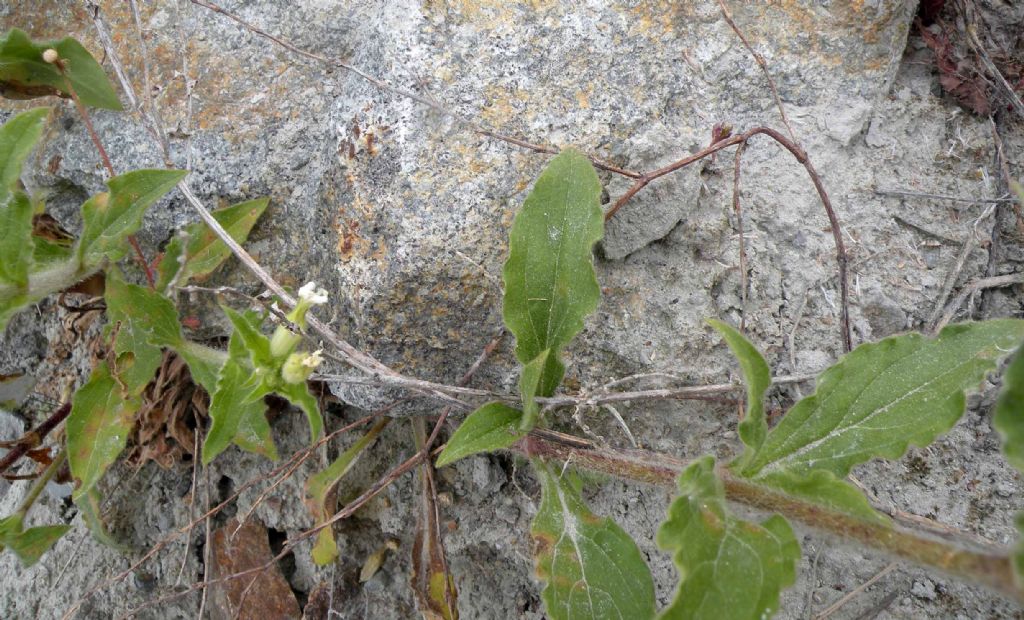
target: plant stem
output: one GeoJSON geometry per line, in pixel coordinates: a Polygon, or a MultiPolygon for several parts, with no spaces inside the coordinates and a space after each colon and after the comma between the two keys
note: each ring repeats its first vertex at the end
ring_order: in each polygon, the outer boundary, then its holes
{"type": "MultiPolygon", "coordinates": [[[[955,577],[974,582],[1003,594],[1020,603],[1024,603],[1024,589],[1016,581],[1009,557],[1005,554],[972,550],[898,527],[872,523],[833,509],[799,499],[740,477],[723,466],[717,470],[729,500],[766,511],[775,512],[806,525],[846,540],[851,540],[920,565],[938,569],[955,577]]],[[[617,451],[601,448],[586,440],[548,430],[537,429],[511,449],[530,457],[547,457],[571,462],[575,466],[625,479],[674,488],[678,475],[688,466],[686,462],[667,455],[642,451],[617,451]]]]}
{"type": "Polygon", "coordinates": [[[56,474],[64,463],[66,459],[67,453],[66,448],[62,448],[56,458],[51,462],[40,476],[35,481],[17,509],[15,514],[24,519],[31,507],[48,483],[56,474]]]}
{"type": "Polygon", "coordinates": [[[5,472],[30,450],[38,447],[49,433],[68,417],[71,411],[71,403],[67,402],[62,405],[48,418],[31,431],[23,436],[0,460],[0,473],[5,472]]]}

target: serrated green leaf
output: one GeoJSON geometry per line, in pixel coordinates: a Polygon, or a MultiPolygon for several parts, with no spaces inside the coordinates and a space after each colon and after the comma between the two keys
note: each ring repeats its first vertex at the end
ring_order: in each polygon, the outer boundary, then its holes
{"type": "Polygon", "coordinates": [[[1024,473],[1024,347],[1022,347],[1007,368],[1003,376],[1003,386],[997,403],[993,420],[993,425],[1003,438],[1003,452],[1008,462],[1020,471],[1024,473]]]}
{"type": "Polygon", "coordinates": [[[310,428],[310,442],[314,444],[321,434],[323,429],[323,422],[317,400],[309,391],[308,384],[304,382],[297,384],[283,383],[274,388],[274,392],[285,398],[293,405],[302,410],[306,417],[310,428]]]}
{"type": "Polygon", "coordinates": [[[83,520],[95,539],[105,545],[120,551],[129,551],[130,547],[116,540],[110,533],[102,518],[100,509],[101,497],[97,489],[93,488],[83,495],[76,498],[75,503],[83,520]]]}
{"type": "Polygon", "coordinates": [[[137,170],[110,179],[107,183],[110,191],[93,196],[82,207],[83,231],[78,243],[76,254],[86,267],[101,265],[104,258],[115,262],[126,254],[126,238],[140,228],[145,210],[169,191],[186,175],[187,171],[169,170],[137,170]]]}
{"type": "MultiPolygon", "coordinates": [[[[390,418],[383,418],[347,449],[324,470],[311,477],[306,483],[306,503],[315,520],[317,526],[322,525],[333,515],[334,509],[331,505],[330,496],[340,480],[350,471],[363,451],[372,444],[380,433],[390,422],[390,418]]],[[[319,531],[316,543],[312,551],[312,558],[319,567],[332,563],[337,557],[338,552],[332,529],[329,525],[319,531]]]]}
{"type": "MultiPolygon", "coordinates": [[[[217,235],[203,222],[196,222],[189,225],[180,233],[174,237],[168,245],[158,270],[159,274],[157,290],[164,291],[173,280],[183,285],[191,279],[202,280],[219,267],[222,262],[231,256],[231,251],[217,235]]],[[[212,215],[238,244],[244,243],[251,229],[269,204],[269,198],[260,198],[213,211],[212,215]]]]}
{"type": "Polygon", "coordinates": [[[134,415],[141,403],[138,397],[126,395],[123,388],[111,374],[105,362],[101,363],[94,371],[89,381],[76,391],[72,403],[72,410],[66,422],[68,456],[71,473],[80,483],[72,495],[76,501],[92,488],[121,453],[134,424],[134,415]]]}
{"type": "Polygon", "coordinates": [[[205,439],[202,451],[202,462],[207,465],[233,442],[248,451],[263,455],[273,460],[277,459],[276,447],[271,437],[269,424],[266,419],[266,406],[262,398],[271,391],[264,384],[262,373],[256,373],[247,365],[248,353],[237,330],[232,334],[229,344],[229,357],[220,370],[216,389],[211,395],[209,413],[212,423],[205,439]]]}
{"type": "Polygon", "coordinates": [[[581,498],[577,481],[571,480],[572,474],[561,475],[544,461],[533,461],[542,485],[541,505],[531,527],[534,549],[536,573],[546,583],[542,594],[547,616],[555,620],[582,618],[651,618],[655,611],[654,587],[650,572],[633,539],[611,519],[599,517],[591,513],[581,498]]]}
{"type": "Polygon", "coordinates": [[[7,32],[0,40],[0,95],[15,99],[27,99],[61,93],[70,95],[64,78],[54,65],[45,62],[42,57],[44,51],[51,48],[57,51],[64,64],[67,77],[82,103],[89,106],[121,111],[122,107],[110,82],[102,68],[85,48],[73,38],[49,41],[32,41],[24,31],[15,28],[7,32]]]}
{"type": "Polygon", "coordinates": [[[527,434],[519,428],[523,416],[523,412],[499,402],[492,402],[482,406],[473,412],[461,423],[447,443],[445,448],[437,458],[436,467],[442,467],[473,454],[493,451],[508,447],[527,434]]]}
{"type": "Polygon", "coordinates": [[[9,548],[19,559],[24,567],[32,566],[71,526],[65,525],[39,526],[24,530],[21,515],[13,515],[0,520],[0,549],[9,548]]]}
{"type": "Polygon", "coordinates": [[[800,557],[799,545],[787,521],[776,514],[760,524],[742,521],[727,511],[723,486],[714,469],[714,459],[708,455],[695,461],[679,475],[679,495],[669,507],[667,518],[657,533],[658,548],[671,552],[681,580],[671,603],[661,614],[660,618],[717,620],[724,618],[738,620],[767,618],[777,609],[780,591],[795,582],[797,563],[800,557]]]}
{"type": "Polygon", "coordinates": [[[596,309],[601,294],[593,267],[593,246],[603,235],[603,216],[600,205],[601,185],[592,164],[581,152],[567,148],[553,159],[540,176],[513,223],[510,235],[509,256],[503,271],[505,287],[503,314],[505,323],[516,338],[516,356],[521,363],[528,364],[546,350],[551,350],[536,391],[539,396],[551,396],[561,381],[565,370],[560,358],[562,348],[582,329],[584,318],[596,309]]]}
{"type": "Polygon", "coordinates": [[[764,393],[771,384],[771,376],[769,367],[759,352],[740,332],[723,322],[715,320],[708,320],[709,324],[721,334],[740,365],[747,388],[747,409],[744,417],[738,425],[738,433],[746,448],[740,460],[751,458],[764,441],[768,428],[763,405],[764,393]]]}
{"type": "Polygon", "coordinates": [[[756,479],[781,471],[802,474],[818,469],[830,471],[838,478],[846,477],[851,467],[875,457],[896,458],[902,455],[909,445],[925,446],[954,425],[965,409],[965,390],[975,389],[988,371],[1024,338],[1024,320],[1004,319],[948,326],[933,340],[917,334],[902,335],[860,346],[822,374],[816,393],[798,402],[768,434],[760,449],[738,472],[745,477],[756,479]]]}
{"type": "Polygon", "coordinates": [[[547,367],[552,357],[550,350],[545,350],[534,359],[522,367],[519,385],[523,409],[520,430],[525,431],[531,430],[536,424],[539,411],[539,407],[535,400],[538,394],[547,367]]]}

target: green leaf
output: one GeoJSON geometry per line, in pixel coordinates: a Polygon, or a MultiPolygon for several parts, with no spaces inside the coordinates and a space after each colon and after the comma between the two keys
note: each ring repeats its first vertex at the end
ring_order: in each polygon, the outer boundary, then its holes
{"type": "Polygon", "coordinates": [[[177,312],[172,302],[159,294],[146,288],[125,282],[116,268],[108,272],[106,280],[105,297],[110,328],[116,331],[114,350],[118,357],[114,374],[123,382],[132,395],[139,395],[152,378],[162,360],[161,347],[178,347],[183,341],[177,312]],[[127,367],[122,363],[128,361],[127,367]]]}
{"type": "Polygon", "coordinates": [[[55,49],[64,63],[67,79],[82,103],[89,106],[117,110],[123,109],[103,69],[83,46],[74,39],[69,37],[59,40],[34,42],[21,30],[15,28],[7,32],[0,40],[0,95],[15,99],[27,99],[61,93],[70,96],[65,79],[54,65],[44,62],[42,56],[46,49],[55,49]]]}
{"type": "Polygon", "coordinates": [[[57,525],[32,527],[27,530],[23,529],[22,519],[21,515],[14,515],[0,520],[0,550],[8,548],[17,555],[24,567],[28,567],[32,565],[65,533],[71,528],[67,525],[57,525]]]}
{"type": "MultiPolygon", "coordinates": [[[[219,267],[221,263],[231,256],[231,251],[204,222],[196,222],[189,225],[169,243],[158,269],[159,275],[156,289],[163,292],[172,281],[184,284],[192,279],[202,280],[219,267]]],[[[251,229],[269,204],[269,198],[260,198],[213,211],[212,215],[239,245],[244,243],[251,229]]]]}
{"type": "Polygon", "coordinates": [[[0,283],[11,285],[19,292],[28,293],[29,271],[33,264],[32,219],[32,205],[27,195],[20,191],[4,192],[0,189],[0,283]]]}
{"type": "Polygon", "coordinates": [[[483,452],[489,452],[508,447],[526,435],[526,433],[518,429],[524,413],[499,402],[492,402],[482,406],[472,413],[461,423],[447,443],[445,448],[437,458],[436,467],[442,467],[468,456],[483,452]]]}
{"type": "Polygon", "coordinates": [[[95,539],[103,544],[120,551],[129,551],[130,547],[116,540],[110,533],[102,518],[100,509],[101,497],[97,489],[93,488],[83,495],[76,498],[75,503],[78,508],[83,520],[95,539]]]}
{"type": "Polygon", "coordinates": [[[14,116],[0,128],[0,283],[8,284],[24,294],[28,286],[30,269],[33,263],[32,225],[33,207],[28,196],[19,189],[19,180],[24,162],[40,138],[50,108],[36,108],[14,116]]]}
{"type": "Polygon", "coordinates": [[[233,336],[237,335],[239,341],[247,351],[253,363],[258,367],[262,367],[268,370],[275,368],[278,363],[270,352],[270,340],[259,330],[262,322],[262,317],[252,310],[243,314],[235,311],[229,307],[221,306],[231,322],[235,330],[233,336]]]}
{"type": "Polygon", "coordinates": [[[185,360],[193,380],[200,385],[210,394],[216,391],[217,380],[220,370],[227,358],[226,354],[222,351],[201,345],[192,341],[185,339],[175,348],[176,352],[185,360]]]}
{"type": "Polygon", "coordinates": [[[531,527],[537,575],[546,583],[542,595],[547,615],[554,620],[574,618],[651,618],[655,611],[654,589],[651,574],[635,542],[611,519],[599,517],[590,512],[580,496],[578,481],[565,478],[543,461],[534,461],[542,486],[542,501],[531,527]]]}
{"type": "Polygon", "coordinates": [[[66,261],[71,257],[71,248],[38,236],[33,236],[31,240],[32,244],[32,262],[38,265],[44,266],[48,264],[66,261]]]}
{"type": "Polygon", "coordinates": [[[832,472],[825,470],[813,470],[808,473],[800,473],[783,471],[765,475],[757,480],[757,484],[768,486],[792,496],[797,497],[858,518],[881,525],[891,525],[889,518],[874,509],[860,490],[845,480],[837,478],[832,472]]]}
{"type": "MultiPolygon", "coordinates": [[[[306,503],[315,520],[317,526],[324,524],[333,514],[334,510],[330,496],[340,480],[349,472],[363,451],[374,442],[377,437],[390,421],[387,417],[379,421],[325,469],[309,479],[306,486],[306,503]]],[[[317,566],[324,566],[334,561],[338,555],[337,545],[334,538],[332,527],[328,526],[320,530],[317,536],[317,541],[312,551],[312,557],[317,566]]]]}
{"type": "Polygon", "coordinates": [[[1015,358],[1007,368],[1003,378],[1003,386],[997,403],[993,420],[993,425],[1002,436],[1004,441],[1003,452],[1008,462],[1020,471],[1024,473],[1024,346],[1016,354],[1015,358]]]}
{"type": "Polygon", "coordinates": [[[714,469],[714,458],[707,456],[695,461],[679,475],[679,495],[669,507],[667,519],[658,530],[657,543],[661,549],[671,552],[680,575],[680,582],[671,604],[660,614],[662,618],[715,620],[726,618],[738,620],[767,618],[777,609],[781,590],[795,583],[797,561],[801,558],[799,545],[787,521],[776,514],[760,524],[740,520],[727,511],[723,486],[714,469]]]}
{"type": "Polygon", "coordinates": [[[715,320],[708,320],[709,324],[721,334],[740,365],[747,388],[747,408],[745,416],[738,426],[738,433],[746,448],[741,461],[752,457],[760,447],[763,442],[768,430],[763,403],[764,393],[771,384],[770,370],[764,359],[758,351],[740,332],[723,322],[715,320]]]}
{"type": "Polygon", "coordinates": [[[601,294],[593,267],[593,246],[603,235],[603,216],[600,204],[601,185],[592,164],[581,152],[567,148],[552,160],[540,176],[513,223],[510,235],[510,253],[503,272],[505,287],[503,310],[504,321],[516,338],[516,356],[521,363],[528,364],[546,350],[551,350],[535,393],[541,396],[552,396],[564,374],[564,366],[560,359],[562,348],[582,329],[584,318],[596,309],[601,294]]]}
{"type": "Polygon", "coordinates": [[[896,458],[902,455],[909,445],[925,446],[954,425],[965,409],[965,390],[975,389],[988,371],[1024,338],[1024,320],[1004,319],[948,326],[933,340],[917,334],[902,335],[860,346],[822,374],[816,393],[798,402],[769,433],[758,452],[738,470],[741,475],[757,480],[771,474],[784,471],[805,475],[816,469],[830,470],[837,478],[845,477],[853,466],[875,457],[896,458]]]}
{"type": "Polygon", "coordinates": [[[323,422],[317,400],[309,391],[308,384],[304,382],[297,384],[283,383],[274,388],[274,392],[285,398],[292,404],[302,410],[306,416],[310,429],[310,442],[314,444],[323,431],[323,422]]]}
{"type": "MultiPolygon", "coordinates": [[[[24,162],[32,151],[42,134],[50,108],[44,107],[32,109],[14,116],[0,128],[0,192],[16,190],[24,162]]],[[[0,75],[2,75],[2,64],[0,64],[0,75]]]]}
{"type": "Polygon", "coordinates": [[[141,403],[138,397],[126,395],[123,388],[111,374],[105,362],[101,363],[94,371],[89,381],[76,391],[72,403],[72,410],[66,422],[68,455],[71,473],[80,482],[73,495],[76,501],[90,490],[98,481],[123,450],[134,423],[134,415],[141,403]]]}
{"type": "Polygon", "coordinates": [[[520,430],[525,431],[531,430],[536,424],[539,411],[539,407],[535,399],[541,386],[541,382],[547,367],[551,359],[550,350],[544,350],[534,359],[522,367],[519,385],[523,408],[520,430]]]}
{"type": "Polygon", "coordinates": [[[137,170],[113,178],[106,182],[111,192],[94,195],[82,207],[83,231],[79,240],[76,254],[87,267],[100,265],[105,258],[111,261],[117,261],[127,253],[125,239],[140,228],[145,210],[169,191],[188,172],[173,170],[137,170]]]}
{"type": "MultiPolygon", "coordinates": [[[[1019,471],[1024,472],[1024,346],[1017,351],[1014,361],[1009,364],[1003,377],[1003,386],[995,410],[993,425],[1003,437],[1003,453],[1009,463],[1019,471]]],[[[1018,512],[1016,519],[1019,539],[1012,558],[1014,568],[1018,583],[1024,586],[1024,512],[1018,512]]]]}
{"type": "Polygon", "coordinates": [[[233,442],[248,451],[276,460],[277,453],[266,417],[266,406],[262,398],[271,391],[265,386],[262,373],[256,373],[246,364],[248,353],[241,341],[240,333],[236,331],[232,334],[229,344],[229,357],[220,370],[216,389],[211,395],[209,413],[212,423],[205,439],[202,451],[202,460],[205,466],[233,442]]]}

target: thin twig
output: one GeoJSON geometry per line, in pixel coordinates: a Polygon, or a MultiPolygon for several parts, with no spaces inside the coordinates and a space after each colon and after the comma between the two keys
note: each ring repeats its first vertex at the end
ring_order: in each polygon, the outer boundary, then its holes
{"type": "Polygon", "coordinates": [[[815,616],[813,620],[825,620],[838,610],[876,582],[897,568],[896,562],[891,562],[865,582],[850,592],[840,598],[834,603],[815,616]]]}
{"type": "Polygon", "coordinates": [[[723,0],[718,0],[719,5],[724,19],[756,61],[764,74],[773,96],[777,108],[780,114],[783,124],[787,129],[790,137],[795,144],[798,140],[789,122],[775,83],[767,67],[767,63],[761,54],[755,51],[744,34],[738,27],[734,21],[728,8],[723,0]]]}
{"type": "MultiPolygon", "coordinates": [[[[990,116],[989,121],[994,141],[998,164],[1003,182],[1007,188],[1012,188],[1013,184],[1013,180],[1011,176],[1007,159],[1004,152],[1004,145],[995,122],[990,116]]],[[[1017,229],[1020,236],[1024,238],[1024,213],[1022,213],[1022,206],[1019,199],[1015,197],[1011,197],[1009,203],[1013,209],[1016,216],[1017,229]]]]}
{"type": "Polygon", "coordinates": [[[1013,199],[1006,196],[995,198],[966,198],[948,195],[892,189],[875,189],[874,194],[882,196],[895,197],[921,198],[971,204],[1006,203],[1013,202],[1013,199]]]}
{"type": "MultiPolygon", "coordinates": [[[[736,220],[739,248],[739,262],[741,289],[740,333],[745,333],[748,289],[748,277],[743,220],[743,216],[740,199],[741,157],[746,147],[746,142],[742,142],[738,146],[735,153],[733,188],[733,206],[736,220]]],[[[722,10],[726,11],[724,4],[719,0],[722,10]]]]}
{"type": "Polygon", "coordinates": [[[929,332],[935,333],[950,294],[964,268],[967,259],[980,240],[980,224],[994,214],[996,204],[988,206],[978,218],[974,221],[968,234],[960,249],[952,267],[947,273],[941,289],[927,323],[929,332]]]}
{"type": "Polygon", "coordinates": [[[964,287],[952,302],[947,305],[941,317],[936,323],[932,331],[935,332],[939,331],[952,321],[957,311],[970,296],[982,290],[1010,286],[1024,283],[1024,273],[1015,273],[972,280],[964,287]]]}

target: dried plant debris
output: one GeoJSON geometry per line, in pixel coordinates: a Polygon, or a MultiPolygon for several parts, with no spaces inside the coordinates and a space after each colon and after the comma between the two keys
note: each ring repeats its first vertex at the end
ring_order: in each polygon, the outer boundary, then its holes
{"type": "Polygon", "coordinates": [[[957,2],[922,2],[918,31],[925,44],[933,51],[941,85],[960,105],[982,116],[988,116],[1005,106],[1011,109],[1024,93],[1024,15],[1024,11],[1017,10],[1017,14],[1005,15],[990,7],[968,0],[957,2]]]}
{"type": "Polygon", "coordinates": [[[208,395],[193,382],[186,363],[177,355],[169,351],[164,353],[163,360],[153,380],[147,387],[143,395],[143,405],[139,411],[128,453],[129,461],[140,466],[151,460],[166,468],[170,468],[181,462],[186,454],[194,457],[195,433],[196,421],[205,419],[208,403],[208,395]]]}

